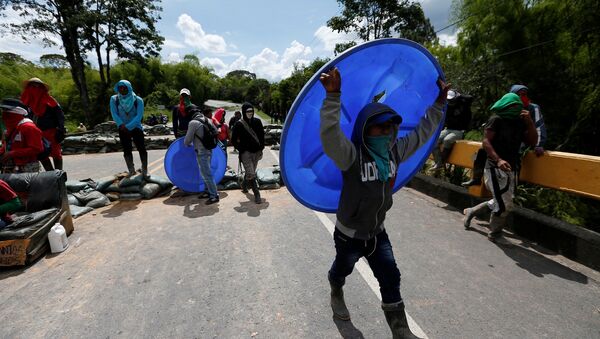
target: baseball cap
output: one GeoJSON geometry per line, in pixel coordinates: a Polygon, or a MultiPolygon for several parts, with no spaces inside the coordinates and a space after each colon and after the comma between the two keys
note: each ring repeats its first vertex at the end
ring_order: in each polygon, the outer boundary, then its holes
{"type": "Polygon", "coordinates": [[[181,95],[185,94],[189,96],[191,96],[191,93],[189,89],[185,88],[181,89],[179,94],[181,95]]]}
{"type": "Polygon", "coordinates": [[[402,117],[396,113],[394,112],[388,111],[379,114],[369,119],[367,125],[369,126],[371,125],[384,123],[391,120],[391,122],[399,125],[402,121],[402,117]]]}
{"type": "Polygon", "coordinates": [[[0,108],[5,110],[11,113],[27,116],[28,114],[28,107],[19,100],[18,99],[8,98],[4,98],[0,103],[0,108]]]}

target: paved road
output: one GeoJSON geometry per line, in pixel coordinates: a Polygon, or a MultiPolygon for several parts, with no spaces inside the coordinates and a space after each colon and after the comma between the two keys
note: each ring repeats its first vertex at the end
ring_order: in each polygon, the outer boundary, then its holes
{"type": "MultiPolygon", "coordinates": [[[[310,338],[385,338],[390,336],[379,303],[377,288],[368,269],[359,265],[347,282],[346,291],[352,322],[334,322],[329,306],[326,274],[334,254],[330,229],[333,216],[313,212],[299,205],[285,189],[264,192],[265,203],[257,207],[240,191],[225,191],[218,205],[206,206],[195,196],[175,195],[150,201],[118,203],[77,219],[70,248],[60,255],[49,255],[25,269],[0,271],[1,338],[84,337],[310,338]]],[[[462,230],[460,212],[408,188],[395,195],[393,208],[388,215],[387,227],[403,277],[402,290],[409,314],[430,338],[600,338],[600,290],[598,282],[564,259],[516,239],[513,245],[500,247],[486,240],[481,227],[469,232],[462,230]]],[[[103,176],[124,169],[122,155],[114,154],[66,157],[65,163],[71,179],[103,176]]],[[[161,173],[160,159],[165,151],[150,151],[151,171],[161,173]]],[[[270,166],[278,161],[272,154],[266,151],[262,166],[270,166]]],[[[229,156],[234,169],[236,156],[229,156]]]]}

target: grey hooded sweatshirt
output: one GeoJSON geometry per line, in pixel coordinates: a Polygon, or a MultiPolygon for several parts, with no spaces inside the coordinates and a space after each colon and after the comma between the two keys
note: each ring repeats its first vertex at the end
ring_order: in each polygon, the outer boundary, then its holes
{"type": "Polygon", "coordinates": [[[356,120],[351,140],[346,137],[340,127],[340,93],[328,93],[323,103],[321,110],[320,136],[324,151],[342,172],[343,185],[338,206],[336,228],[347,236],[358,239],[367,240],[371,239],[384,230],[384,222],[386,213],[392,206],[392,191],[395,181],[398,164],[408,158],[433,135],[443,117],[443,106],[437,103],[429,107],[416,129],[401,139],[397,139],[397,130],[390,146],[390,178],[388,182],[383,182],[378,179],[378,172],[376,164],[367,149],[364,140],[364,135],[369,118],[385,112],[392,112],[398,114],[390,107],[380,103],[372,103],[365,106],[359,114],[356,120]]]}

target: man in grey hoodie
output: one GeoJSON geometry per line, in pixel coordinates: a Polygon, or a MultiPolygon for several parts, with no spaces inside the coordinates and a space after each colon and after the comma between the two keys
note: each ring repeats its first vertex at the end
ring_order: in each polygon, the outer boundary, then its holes
{"type": "Polygon", "coordinates": [[[442,120],[448,86],[438,79],[440,91],[435,103],[430,107],[414,131],[397,140],[397,133],[403,118],[390,107],[378,102],[367,104],[360,112],[356,120],[351,140],[346,137],[340,127],[340,100],[341,77],[339,71],[335,68],[321,75],[320,79],[327,93],[321,109],[320,135],[324,151],[342,172],[343,185],[336,215],[337,219],[334,234],[336,256],[328,275],[331,288],[331,306],[335,317],[344,320],[350,320],[350,315],[345,303],[342,289],[346,278],[352,271],[355,264],[361,257],[365,257],[379,283],[382,300],[382,308],[394,338],[416,338],[409,328],[404,310],[404,305],[400,292],[400,274],[395,261],[390,241],[384,227],[386,212],[392,207],[392,194],[398,165],[410,156],[431,137],[442,120]]]}

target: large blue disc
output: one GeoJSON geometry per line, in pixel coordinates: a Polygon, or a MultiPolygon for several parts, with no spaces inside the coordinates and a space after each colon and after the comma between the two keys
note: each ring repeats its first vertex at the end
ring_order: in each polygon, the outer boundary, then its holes
{"type": "MultiPolygon", "coordinates": [[[[184,191],[194,193],[205,191],[205,185],[200,173],[195,152],[193,147],[186,147],[183,142],[185,137],[181,137],[172,143],[165,154],[164,163],[165,172],[172,183],[184,191]]],[[[226,155],[220,147],[217,147],[212,150],[211,169],[215,183],[219,183],[225,174],[226,168],[226,155]]]]}
{"type": "MultiPolygon", "coordinates": [[[[321,73],[335,66],[340,70],[342,80],[341,97],[342,111],[340,120],[343,132],[350,140],[356,117],[360,110],[378,94],[385,93],[378,101],[395,109],[403,118],[398,137],[403,137],[414,129],[429,106],[433,104],[439,92],[436,82],[438,78],[445,79],[443,72],[436,59],[422,46],[410,40],[392,38],[370,41],[350,49],[324,65],[307,83],[294,101],[285,123],[281,139],[280,160],[283,179],[289,191],[300,203],[314,210],[331,213],[337,210],[342,184],[341,172],[323,151],[319,135],[320,117],[320,109],[326,94],[318,79],[321,73]]],[[[408,159],[399,165],[394,188],[394,193],[405,185],[422,166],[430,153],[443,126],[443,121],[432,137],[408,159]]]]}

